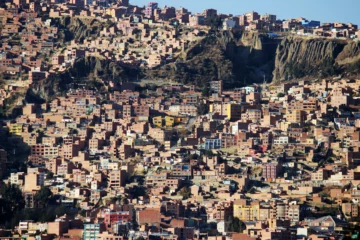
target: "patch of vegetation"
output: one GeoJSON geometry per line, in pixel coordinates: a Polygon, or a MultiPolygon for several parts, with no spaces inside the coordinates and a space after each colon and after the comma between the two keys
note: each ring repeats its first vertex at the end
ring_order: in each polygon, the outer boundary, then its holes
{"type": "Polygon", "coordinates": [[[182,196],[184,199],[187,199],[191,197],[191,191],[189,187],[184,187],[180,189],[178,193],[178,195],[182,196]]]}
{"type": "Polygon", "coordinates": [[[198,110],[198,114],[200,115],[204,115],[208,113],[209,111],[209,106],[206,104],[202,102],[201,102],[198,107],[197,110],[198,110]]]}
{"type": "Polygon", "coordinates": [[[226,222],[225,224],[226,230],[227,232],[231,232],[242,233],[246,228],[245,224],[238,218],[236,217],[230,216],[226,222]]]}

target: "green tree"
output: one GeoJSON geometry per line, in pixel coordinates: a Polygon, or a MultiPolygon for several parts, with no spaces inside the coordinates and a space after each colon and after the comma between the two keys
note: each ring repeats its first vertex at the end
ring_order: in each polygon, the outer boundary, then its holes
{"type": "Polygon", "coordinates": [[[245,224],[238,218],[231,216],[227,219],[226,226],[227,232],[233,232],[242,233],[245,228],[245,224]]]}
{"type": "Polygon", "coordinates": [[[38,207],[42,208],[46,208],[50,199],[52,195],[52,193],[48,188],[43,186],[36,194],[34,197],[35,202],[37,203],[38,207]]]}
{"type": "Polygon", "coordinates": [[[321,64],[320,63],[321,75],[324,77],[332,76],[336,74],[334,66],[334,62],[333,60],[329,58],[325,58],[321,64]]]}
{"type": "Polygon", "coordinates": [[[209,111],[209,106],[206,104],[202,102],[201,102],[198,107],[197,110],[198,110],[198,114],[200,115],[204,115],[208,113],[209,111]]]}
{"type": "Polygon", "coordinates": [[[284,97],[286,95],[284,93],[280,92],[277,94],[278,99],[279,98],[284,97]]]}
{"type": "Polygon", "coordinates": [[[25,201],[20,190],[17,185],[6,184],[1,187],[0,192],[1,199],[0,200],[0,223],[4,223],[9,220],[12,219],[15,213],[22,210],[25,206],[25,201]]]}
{"type": "Polygon", "coordinates": [[[208,150],[205,152],[205,156],[209,158],[212,158],[214,155],[212,151],[213,150],[208,150]]]}
{"type": "Polygon", "coordinates": [[[209,97],[210,96],[210,92],[211,90],[210,91],[210,86],[209,85],[205,86],[202,90],[202,96],[205,97],[209,97]]]}
{"type": "Polygon", "coordinates": [[[53,172],[51,172],[49,171],[46,176],[46,179],[52,179],[54,176],[53,172]]]}
{"type": "Polygon", "coordinates": [[[67,210],[65,206],[63,205],[59,205],[61,206],[56,207],[54,211],[56,217],[57,216],[63,216],[66,212],[67,210]]]}
{"type": "Polygon", "coordinates": [[[81,209],[79,213],[82,217],[86,217],[87,216],[86,211],[87,210],[81,209]]]}
{"type": "Polygon", "coordinates": [[[184,199],[190,198],[191,196],[191,191],[189,187],[184,187],[180,189],[178,193],[178,195],[182,196],[184,199]]]}

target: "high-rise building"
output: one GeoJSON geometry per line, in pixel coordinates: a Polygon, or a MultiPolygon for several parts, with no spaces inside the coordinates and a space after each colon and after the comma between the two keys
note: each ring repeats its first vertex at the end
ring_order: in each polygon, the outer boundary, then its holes
{"type": "Polygon", "coordinates": [[[300,220],[300,209],[299,205],[295,205],[297,204],[293,205],[290,205],[288,208],[287,218],[289,219],[292,225],[293,225],[297,224],[300,220]]]}
{"type": "Polygon", "coordinates": [[[84,240],[97,240],[100,233],[100,224],[84,224],[83,239],[84,240]]]}
{"type": "Polygon", "coordinates": [[[217,10],[215,9],[205,9],[203,12],[204,17],[207,19],[213,17],[217,15],[217,10]]]}
{"type": "Polygon", "coordinates": [[[259,219],[260,213],[260,208],[259,204],[248,205],[246,200],[244,199],[239,199],[234,202],[234,217],[236,217],[243,221],[255,221],[259,219]]]}
{"type": "Polygon", "coordinates": [[[251,12],[249,12],[244,14],[246,17],[247,22],[249,23],[256,20],[260,19],[260,17],[258,13],[253,11],[251,12]]]}
{"type": "Polygon", "coordinates": [[[278,163],[267,163],[263,168],[263,172],[262,176],[266,179],[269,179],[271,181],[275,180],[279,175],[281,170],[281,165],[278,163]]]}
{"type": "Polygon", "coordinates": [[[45,185],[44,184],[45,176],[44,172],[31,172],[33,173],[28,173],[25,177],[25,182],[24,191],[29,192],[30,192],[34,190],[40,190],[41,186],[45,185]]]}
{"type": "Polygon", "coordinates": [[[211,81],[210,84],[210,89],[212,92],[221,94],[223,90],[223,81],[221,80],[217,81],[211,81]]]}
{"type": "Polygon", "coordinates": [[[265,22],[274,23],[276,22],[277,16],[273,14],[263,14],[265,15],[261,15],[260,19],[265,22]]]}
{"type": "Polygon", "coordinates": [[[125,177],[126,171],[122,170],[114,170],[116,171],[111,171],[111,173],[109,175],[109,186],[115,188],[119,188],[123,186],[124,186],[125,182],[125,177]]]}

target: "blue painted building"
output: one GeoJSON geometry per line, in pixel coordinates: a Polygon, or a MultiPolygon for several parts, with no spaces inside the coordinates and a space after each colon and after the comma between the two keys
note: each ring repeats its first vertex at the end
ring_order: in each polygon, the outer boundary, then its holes
{"type": "Polygon", "coordinates": [[[207,150],[216,149],[220,149],[222,144],[220,143],[222,143],[221,139],[206,139],[205,142],[204,148],[207,150]]]}

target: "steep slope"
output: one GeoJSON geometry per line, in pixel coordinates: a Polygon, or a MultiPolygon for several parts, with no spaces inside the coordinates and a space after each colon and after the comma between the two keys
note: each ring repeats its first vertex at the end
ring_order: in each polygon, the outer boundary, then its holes
{"type": "Polygon", "coordinates": [[[75,62],[72,68],[65,72],[57,75],[52,75],[47,79],[33,83],[27,92],[26,100],[30,102],[39,102],[48,101],[64,93],[69,87],[84,84],[91,88],[99,90],[103,90],[103,83],[108,81],[121,82],[127,82],[136,79],[139,74],[141,74],[138,69],[130,68],[119,64],[119,63],[93,57],[84,57],[86,58],[79,59],[75,62]]]}
{"type": "Polygon", "coordinates": [[[276,52],[275,67],[273,73],[273,81],[275,82],[305,77],[327,77],[342,73],[357,72],[358,70],[357,66],[360,56],[359,44],[351,41],[324,39],[308,39],[297,37],[289,37],[283,39],[279,45],[276,52]]]}
{"type": "Polygon", "coordinates": [[[205,86],[209,81],[213,80],[222,79],[227,87],[240,86],[255,82],[263,81],[264,75],[270,80],[274,66],[274,62],[276,49],[279,40],[273,39],[264,34],[252,33],[233,33],[229,31],[224,31],[216,35],[213,34],[206,37],[198,43],[194,45],[179,57],[175,63],[165,65],[157,69],[146,71],[146,77],[152,79],[170,79],[184,83],[193,83],[199,86],[205,86]]]}
{"type": "Polygon", "coordinates": [[[51,101],[55,97],[59,96],[65,93],[65,90],[70,86],[68,85],[74,82],[69,72],[64,72],[64,73],[53,75],[51,75],[47,78],[43,80],[34,82],[29,88],[26,93],[25,101],[35,103],[41,103],[51,101]]]}
{"type": "Polygon", "coordinates": [[[71,17],[68,16],[64,17],[53,19],[54,23],[51,23],[59,28],[59,42],[64,43],[72,40],[76,40],[82,42],[86,38],[91,36],[95,37],[99,36],[101,30],[106,27],[111,27],[114,23],[110,21],[109,22],[101,21],[97,20],[99,19],[91,18],[87,19],[85,18],[71,17]]]}
{"type": "Polygon", "coordinates": [[[77,78],[81,78],[88,79],[86,78],[100,79],[104,81],[112,80],[116,82],[125,82],[135,80],[137,77],[141,77],[141,73],[139,68],[127,66],[128,65],[123,65],[119,62],[115,62],[104,59],[102,59],[95,57],[86,57],[76,61],[73,66],[70,70],[71,75],[77,78]]]}

